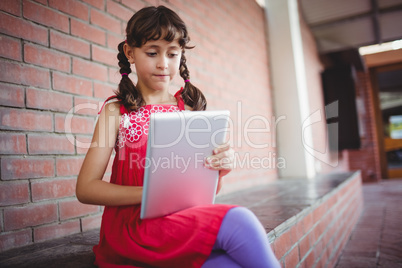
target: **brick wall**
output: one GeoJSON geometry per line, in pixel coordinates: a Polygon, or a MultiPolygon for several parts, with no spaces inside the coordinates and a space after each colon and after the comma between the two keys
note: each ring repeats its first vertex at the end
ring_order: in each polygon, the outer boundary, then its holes
{"type": "MultiPolygon", "coordinates": [[[[75,186],[76,178],[87,149],[85,145],[90,141],[100,103],[112,94],[120,78],[116,61],[117,44],[123,40],[125,24],[135,11],[149,4],[164,4],[178,12],[188,26],[195,50],[187,52],[192,82],[203,90],[209,101],[209,109],[229,109],[232,114],[231,140],[237,152],[238,165],[226,181],[225,192],[276,179],[275,149],[272,145],[274,134],[272,123],[272,110],[264,16],[263,10],[252,0],[189,1],[181,0],[63,0],[1,0],[0,5],[0,166],[0,251],[87,230],[99,226],[102,207],[79,204],[75,197],[75,186]],[[252,131],[244,133],[245,124],[252,131]],[[263,129],[258,133],[255,128],[263,129]],[[266,162],[258,164],[261,159],[266,162]]],[[[176,79],[172,94],[182,85],[182,80],[176,79]]],[[[110,165],[104,178],[110,177],[110,165]]]]}
{"type": "Polygon", "coordinates": [[[349,239],[350,235],[358,220],[363,209],[362,182],[361,173],[355,173],[353,178],[345,182],[338,188],[323,198],[322,202],[310,207],[298,215],[295,224],[291,226],[281,234],[275,234],[271,231],[267,236],[271,237],[279,236],[272,242],[272,247],[276,256],[283,267],[335,267],[337,261],[343,248],[349,239]]]}
{"type": "Polygon", "coordinates": [[[361,170],[363,182],[379,182],[382,178],[380,164],[380,157],[377,139],[374,108],[373,91],[371,87],[370,77],[368,72],[359,71],[356,75],[356,92],[358,116],[360,127],[361,146],[360,149],[354,150],[344,150],[342,154],[345,159],[349,170],[361,170]]]}

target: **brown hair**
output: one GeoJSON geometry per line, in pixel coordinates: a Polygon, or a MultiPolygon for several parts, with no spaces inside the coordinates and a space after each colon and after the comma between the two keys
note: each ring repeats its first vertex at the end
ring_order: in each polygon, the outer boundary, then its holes
{"type": "MultiPolygon", "coordinates": [[[[157,40],[161,38],[169,42],[173,41],[179,35],[178,42],[182,49],[182,53],[179,66],[180,75],[184,81],[190,80],[190,74],[186,64],[185,49],[194,48],[187,45],[190,40],[188,35],[186,26],[179,16],[173,11],[163,6],[156,7],[147,7],[140,10],[133,15],[127,24],[126,31],[127,39],[118,45],[119,52],[117,56],[119,62],[120,74],[128,74],[132,72],[130,64],[124,52],[123,47],[126,41],[128,45],[135,47],[140,47],[150,40],[157,40]]],[[[127,75],[123,75],[116,93],[117,97],[128,111],[136,110],[146,104],[140,92],[127,75]]],[[[185,104],[189,106],[194,110],[205,110],[207,105],[206,100],[202,92],[190,82],[187,81],[181,94],[185,104]]]]}

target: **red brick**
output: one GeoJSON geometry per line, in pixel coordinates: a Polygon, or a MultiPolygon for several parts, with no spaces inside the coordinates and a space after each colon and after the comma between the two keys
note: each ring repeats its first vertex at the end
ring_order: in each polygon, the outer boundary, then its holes
{"type": "Polygon", "coordinates": [[[29,194],[29,182],[27,181],[22,181],[12,182],[8,181],[0,184],[0,204],[3,206],[13,205],[25,203],[29,202],[30,195],[29,194]]]}
{"type": "Polygon", "coordinates": [[[146,0],[144,1],[150,5],[154,6],[158,6],[159,5],[159,1],[158,3],[159,0],[146,0]]]}
{"type": "Polygon", "coordinates": [[[60,218],[62,220],[64,220],[74,218],[85,215],[94,213],[99,212],[99,207],[94,205],[86,205],[79,202],[78,200],[74,199],[75,200],[61,201],[59,202],[60,218]]]}
{"type": "Polygon", "coordinates": [[[85,2],[91,5],[92,6],[102,10],[104,10],[105,6],[104,5],[104,1],[102,0],[83,0],[83,2],[85,2]]]}
{"type": "Polygon", "coordinates": [[[316,259],[320,259],[325,247],[325,246],[322,239],[317,240],[314,246],[315,256],[318,258],[316,259]]]}
{"type": "Polygon", "coordinates": [[[55,132],[60,133],[71,133],[71,129],[66,129],[65,123],[66,125],[66,116],[61,115],[57,114],[56,116],[55,114],[55,132]]]}
{"type": "Polygon", "coordinates": [[[43,5],[47,6],[48,4],[48,0],[32,0],[34,1],[42,4],[43,5]]]}
{"type": "Polygon", "coordinates": [[[22,60],[21,49],[21,44],[20,40],[18,40],[4,36],[0,36],[0,56],[10,59],[20,61],[22,60]]]}
{"type": "Polygon", "coordinates": [[[21,38],[37,43],[44,45],[48,45],[48,30],[44,27],[37,25],[22,19],[11,16],[6,14],[0,13],[0,32],[14,37],[21,38]]]}
{"type": "Polygon", "coordinates": [[[325,231],[325,227],[323,221],[320,221],[319,224],[316,225],[313,230],[314,235],[316,239],[319,239],[324,232],[325,231]]]}
{"type": "Polygon", "coordinates": [[[296,267],[300,260],[298,249],[298,248],[296,245],[285,257],[285,267],[291,268],[292,267],[296,267]]]}
{"type": "Polygon", "coordinates": [[[92,134],[94,130],[95,124],[95,119],[93,118],[87,117],[75,116],[72,118],[71,125],[71,129],[73,133],[80,134],[92,134]]]}
{"type": "Polygon", "coordinates": [[[314,210],[313,215],[313,220],[314,222],[318,222],[325,214],[327,211],[326,207],[326,203],[323,203],[320,205],[314,210]]]}
{"type": "Polygon", "coordinates": [[[13,133],[9,132],[11,133],[0,133],[0,154],[25,154],[27,153],[26,144],[26,138],[25,134],[21,134],[13,133]]]}
{"type": "Polygon", "coordinates": [[[4,106],[23,107],[25,106],[25,103],[24,90],[22,87],[6,84],[0,84],[0,88],[1,92],[0,97],[0,105],[4,106]]]}
{"type": "Polygon", "coordinates": [[[58,198],[71,197],[75,195],[75,189],[76,179],[72,178],[64,179],[53,178],[51,179],[37,179],[32,181],[31,185],[32,199],[34,202],[58,198]]]}
{"type": "Polygon", "coordinates": [[[65,133],[72,134],[70,133],[77,134],[92,134],[94,129],[95,121],[94,123],[94,118],[75,115],[71,117],[65,117],[60,115],[56,115],[55,120],[55,130],[56,132],[65,133]]]}
{"type": "Polygon", "coordinates": [[[98,64],[88,61],[80,59],[74,58],[73,61],[73,73],[77,75],[81,76],[102,81],[107,81],[107,67],[102,65],[98,64]]]}
{"type": "Polygon", "coordinates": [[[0,252],[2,252],[10,249],[24,246],[28,245],[32,243],[32,233],[31,229],[24,229],[26,230],[15,231],[17,232],[4,233],[0,233],[0,252]]]}
{"type": "Polygon", "coordinates": [[[71,18],[71,34],[85,39],[101,45],[105,45],[106,39],[106,35],[104,31],[97,28],[86,23],[79,21],[75,19],[71,18]]]}
{"type": "Polygon", "coordinates": [[[329,227],[328,227],[324,233],[324,235],[322,239],[323,239],[323,243],[326,245],[328,244],[331,238],[333,233],[332,234],[333,229],[329,227]]]}
{"type": "Polygon", "coordinates": [[[37,87],[46,88],[50,88],[50,77],[49,70],[41,69],[34,67],[21,64],[14,63],[8,62],[2,62],[0,65],[0,81],[9,82],[22,85],[27,85],[37,87]]]}
{"type": "Polygon", "coordinates": [[[321,256],[320,263],[321,263],[321,267],[329,267],[326,265],[329,259],[330,255],[330,253],[326,247],[326,246],[324,243],[323,253],[321,256]]]}
{"type": "Polygon", "coordinates": [[[125,7],[119,3],[109,0],[108,0],[106,4],[107,4],[107,12],[112,15],[126,22],[133,16],[134,12],[131,10],[125,7]]]}
{"type": "Polygon", "coordinates": [[[71,75],[67,75],[55,72],[53,72],[53,87],[56,91],[57,90],[70,93],[79,95],[92,96],[92,82],[89,80],[76,77],[71,75]]]}
{"type": "Polygon", "coordinates": [[[112,86],[105,84],[98,83],[94,82],[94,97],[99,98],[103,100],[105,100],[109,97],[116,94],[113,92],[119,87],[115,86],[112,86]]]}
{"type": "Polygon", "coordinates": [[[35,243],[58,238],[69,235],[75,234],[80,232],[80,224],[79,220],[73,220],[75,221],[71,221],[54,224],[38,227],[34,229],[34,241],[35,243]]]}
{"type": "Polygon", "coordinates": [[[53,48],[76,55],[86,58],[90,58],[90,46],[88,42],[82,40],[62,33],[55,31],[51,30],[50,33],[50,46],[53,48]]]}
{"type": "Polygon", "coordinates": [[[300,258],[302,258],[306,255],[310,248],[311,247],[310,242],[309,236],[306,236],[300,241],[298,245],[299,249],[300,258]]]}
{"type": "Polygon", "coordinates": [[[307,236],[310,242],[310,245],[313,246],[316,242],[318,238],[319,237],[316,237],[314,232],[312,230],[311,232],[307,234],[307,236]]]}
{"type": "Polygon", "coordinates": [[[274,244],[275,256],[279,259],[281,259],[287,252],[291,247],[292,245],[291,243],[290,232],[284,232],[286,233],[282,234],[277,238],[276,239],[273,244],[274,244]]]}
{"type": "Polygon", "coordinates": [[[55,173],[54,159],[50,158],[14,158],[3,157],[1,160],[1,180],[24,179],[32,178],[49,177],[53,177],[55,173]]]}
{"type": "Polygon", "coordinates": [[[69,32],[69,17],[44,6],[36,3],[24,0],[23,5],[23,13],[24,17],[31,20],[46,26],[60,30],[67,33],[69,32]]]}
{"type": "Polygon", "coordinates": [[[298,221],[294,226],[292,226],[290,230],[289,230],[291,234],[291,242],[292,244],[296,244],[301,238],[304,234],[303,229],[303,225],[302,221],[298,221]]]}
{"type": "Polygon", "coordinates": [[[141,9],[146,6],[145,3],[138,1],[126,0],[122,0],[122,4],[132,9],[133,11],[137,11],[141,9]]]}
{"type": "Polygon", "coordinates": [[[71,64],[70,57],[62,53],[51,50],[40,46],[29,44],[24,44],[24,58],[25,62],[40,66],[46,68],[54,69],[66,72],[70,72],[70,68],[71,64]]]}
{"type": "Polygon", "coordinates": [[[68,140],[66,136],[62,135],[48,134],[50,135],[36,134],[28,134],[28,150],[30,155],[39,154],[74,154],[75,152],[74,145],[68,140]]]}
{"type": "Polygon", "coordinates": [[[80,170],[82,163],[84,159],[83,157],[64,157],[62,158],[60,157],[56,159],[56,168],[57,176],[77,176],[80,170]]]}
{"type": "MultiPolygon", "coordinates": [[[[117,85],[120,83],[121,79],[121,75],[119,72],[119,68],[115,68],[111,67],[109,69],[108,75],[109,73],[109,82],[116,85],[115,88],[117,88],[117,85]]],[[[131,73],[129,77],[135,82],[137,81],[137,77],[136,74],[131,73]]],[[[179,86],[178,88],[180,88],[179,86]]]]}
{"type": "Polygon", "coordinates": [[[14,15],[19,16],[21,15],[21,5],[20,1],[10,0],[3,0],[1,1],[0,2],[0,10],[2,10],[9,13],[14,15]]]}
{"type": "Polygon", "coordinates": [[[313,249],[308,255],[304,262],[305,267],[307,268],[314,267],[314,264],[316,260],[316,257],[313,249]]]}
{"type": "Polygon", "coordinates": [[[6,231],[15,230],[39,225],[53,222],[57,220],[57,205],[53,203],[40,203],[35,204],[30,204],[26,206],[20,207],[4,208],[4,226],[6,231]]]}
{"type": "Polygon", "coordinates": [[[91,12],[90,21],[92,25],[96,25],[107,30],[118,34],[123,34],[121,22],[107,14],[98,11],[92,8],[91,12]]]}
{"type": "MultiPolygon", "coordinates": [[[[4,222],[3,219],[3,215],[4,214],[0,213],[0,235],[3,231],[4,233],[4,229],[3,222],[4,222]]],[[[0,239],[0,244],[1,242],[1,237],[0,239]]]]}
{"type": "Polygon", "coordinates": [[[35,108],[39,109],[57,111],[62,111],[67,112],[72,109],[72,96],[52,91],[46,90],[40,90],[30,88],[26,90],[27,103],[27,107],[31,108],[35,108]]]}
{"type": "Polygon", "coordinates": [[[86,217],[81,219],[82,229],[83,232],[94,229],[99,228],[101,224],[102,215],[100,212],[98,215],[90,216],[86,217]]]}
{"type": "Polygon", "coordinates": [[[77,152],[77,154],[86,154],[90,146],[92,140],[92,136],[82,136],[79,135],[75,136],[75,144],[77,152]]]}
{"type": "Polygon", "coordinates": [[[53,131],[53,119],[51,113],[42,112],[38,112],[26,110],[18,109],[0,109],[0,129],[18,130],[39,131],[53,131]]]}
{"type": "Polygon", "coordinates": [[[56,9],[73,16],[87,21],[88,19],[89,10],[88,6],[84,4],[74,0],[65,0],[61,1],[57,0],[49,0],[49,6],[56,9]]]}
{"type": "Polygon", "coordinates": [[[118,53],[117,49],[111,50],[112,49],[107,49],[96,45],[92,45],[92,59],[95,61],[106,64],[112,66],[117,67],[118,65],[117,55],[118,53]]]}
{"type": "Polygon", "coordinates": [[[303,224],[303,229],[304,233],[308,233],[312,228],[315,222],[313,221],[313,217],[312,213],[307,214],[302,220],[303,224]]]}
{"type": "Polygon", "coordinates": [[[337,196],[335,195],[333,195],[326,201],[328,209],[329,210],[335,206],[337,202],[337,196]]]}
{"type": "MultiPolygon", "coordinates": [[[[118,46],[121,42],[125,40],[125,37],[122,35],[116,35],[112,33],[108,33],[107,36],[107,47],[113,49],[115,49],[117,52],[118,46]]],[[[117,58],[116,61],[117,63],[117,58]]]]}
{"type": "Polygon", "coordinates": [[[100,109],[103,103],[104,102],[94,99],[82,98],[78,97],[74,97],[74,113],[82,115],[88,115],[97,116],[100,109]]]}

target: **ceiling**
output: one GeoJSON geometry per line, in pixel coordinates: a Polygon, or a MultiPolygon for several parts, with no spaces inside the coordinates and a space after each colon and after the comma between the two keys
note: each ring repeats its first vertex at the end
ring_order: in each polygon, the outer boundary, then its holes
{"type": "MultiPolygon", "coordinates": [[[[353,61],[355,63],[360,63],[358,53],[356,49],[362,46],[377,44],[402,39],[402,0],[299,0],[302,14],[316,39],[319,51],[322,56],[339,60],[353,61]]],[[[402,113],[402,69],[382,71],[377,74],[377,77],[382,114],[388,118],[391,115],[402,113]]]]}
{"type": "Polygon", "coordinates": [[[318,47],[321,54],[369,45],[402,39],[402,0],[299,0],[301,5],[301,11],[307,23],[310,27],[317,41],[318,47]]]}

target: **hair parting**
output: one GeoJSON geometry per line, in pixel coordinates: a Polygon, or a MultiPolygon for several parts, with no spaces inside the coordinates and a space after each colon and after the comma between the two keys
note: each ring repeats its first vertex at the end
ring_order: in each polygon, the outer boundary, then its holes
{"type": "Polygon", "coordinates": [[[191,49],[192,47],[187,45],[190,40],[185,24],[175,12],[163,6],[154,7],[150,6],[142,9],[135,13],[127,23],[126,32],[126,39],[117,46],[119,52],[117,56],[119,63],[120,70],[119,71],[122,76],[118,88],[115,92],[116,96],[128,111],[135,111],[146,104],[140,90],[136,87],[128,75],[132,72],[130,64],[124,52],[124,44],[134,47],[140,47],[150,40],[156,40],[163,39],[170,42],[178,38],[178,42],[182,49],[182,53],[179,70],[181,76],[185,82],[181,95],[185,104],[189,106],[194,110],[205,110],[207,105],[206,100],[202,92],[190,82],[190,73],[187,67],[185,53],[185,49],[191,49]]]}

